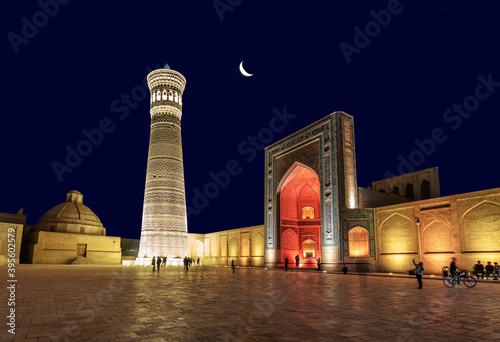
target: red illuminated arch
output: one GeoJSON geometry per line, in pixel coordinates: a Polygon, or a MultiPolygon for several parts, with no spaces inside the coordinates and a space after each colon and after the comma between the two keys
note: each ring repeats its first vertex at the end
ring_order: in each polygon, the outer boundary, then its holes
{"type": "Polygon", "coordinates": [[[294,263],[296,255],[299,255],[301,264],[307,266],[315,267],[317,258],[321,256],[321,208],[320,183],[318,175],[310,168],[297,162],[292,165],[279,184],[277,193],[278,215],[277,219],[278,235],[281,242],[280,246],[281,248],[280,263],[284,263],[285,256],[287,256],[290,263],[294,263]]]}

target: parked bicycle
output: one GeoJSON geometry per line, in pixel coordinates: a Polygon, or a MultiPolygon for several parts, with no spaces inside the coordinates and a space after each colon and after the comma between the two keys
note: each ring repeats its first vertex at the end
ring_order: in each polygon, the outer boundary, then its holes
{"type": "MultiPolygon", "coordinates": [[[[459,275],[460,279],[461,277],[461,282],[466,286],[472,288],[476,285],[476,281],[473,276],[467,275],[466,276],[466,271],[462,271],[459,275]]],[[[457,285],[458,281],[458,277],[456,276],[447,276],[443,278],[444,285],[450,288],[451,288],[457,285]]]]}

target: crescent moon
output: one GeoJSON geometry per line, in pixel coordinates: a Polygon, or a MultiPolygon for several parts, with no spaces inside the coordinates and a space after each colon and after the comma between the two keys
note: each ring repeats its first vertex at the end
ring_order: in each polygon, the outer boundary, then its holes
{"type": "Polygon", "coordinates": [[[241,73],[245,76],[248,77],[252,76],[254,74],[251,74],[245,71],[245,69],[243,67],[243,60],[240,64],[239,68],[241,73]]]}

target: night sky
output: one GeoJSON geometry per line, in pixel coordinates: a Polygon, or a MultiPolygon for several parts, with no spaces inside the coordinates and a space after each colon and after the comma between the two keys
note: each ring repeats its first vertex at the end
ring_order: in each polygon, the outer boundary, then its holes
{"type": "Polygon", "coordinates": [[[476,3],[461,1],[396,1],[334,2],[206,1],[94,2],[45,0],[9,2],[2,12],[2,106],[0,144],[0,212],[14,213],[23,207],[29,224],[35,224],[46,211],[65,200],[67,191],[78,190],[84,195],[83,202],[98,215],[111,237],[140,238],[150,125],[149,100],[144,88],[146,73],[167,63],[188,79],[183,98],[182,133],[187,202],[189,214],[188,232],[201,233],[264,224],[264,153],[262,148],[338,110],[354,116],[357,160],[358,186],[366,187],[386,176],[438,166],[442,196],[500,187],[497,167],[500,117],[500,92],[499,5],[492,1],[476,3]],[[242,172],[231,177],[218,194],[196,209],[193,199],[212,179],[210,174],[217,174],[235,160],[242,172]],[[268,136],[270,120],[277,115],[282,117],[280,131],[268,136]],[[68,152],[79,148],[86,155],[67,159],[68,152]],[[253,77],[243,77],[238,68],[240,61],[253,77]]]}

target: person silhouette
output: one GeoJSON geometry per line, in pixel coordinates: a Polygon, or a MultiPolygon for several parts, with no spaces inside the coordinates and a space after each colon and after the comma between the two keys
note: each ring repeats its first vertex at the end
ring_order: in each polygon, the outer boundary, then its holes
{"type": "Polygon", "coordinates": [[[232,273],[235,273],[235,265],[234,258],[231,263],[232,267],[232,273]]]}
{"type": "Polygon", "coordinates": [[[285,256],[285,262],[284,260],[285,267],[285,271],[287,271],[288,267],[288,265],[289,261],[287,256],[285,256]]]}
{"type": "Polygon", "coordinates": [[[417,264],[415,261],[415,259],[413,259],[413,263],[415,266],[416,267],[415,272],[416,277],[419,285],[418,289],[422,289],[422,278],[424,270],[423,266],[423,262],[421,261],[417,264]]]}
{"type": "Polygon", "coordinates": [[[152,261],[152,268],[154,272],[155,270],[155,266],[156,262],[155,258],[157,257],[153,256],[152,261]]]}
{"type": "Polygon", "coordinates": [[[298,269],[299,265],[299,261],[300,259],[298,253],[295,258],[296,262],[296,266],[298,269]]]}
{"type": "Polygon", "coordinates": [[[321,269],[321,261],[319,256],[317,259],[317,263],[318,271],[322,270],[321,269]]]}
{"type": "Polygon", "coordinates": [[[162,262],[162,258],[160,257],[158,257],[156,262],[157,266],[157,270],[159,271],[160,270],[160,266],[162,262]]]}

